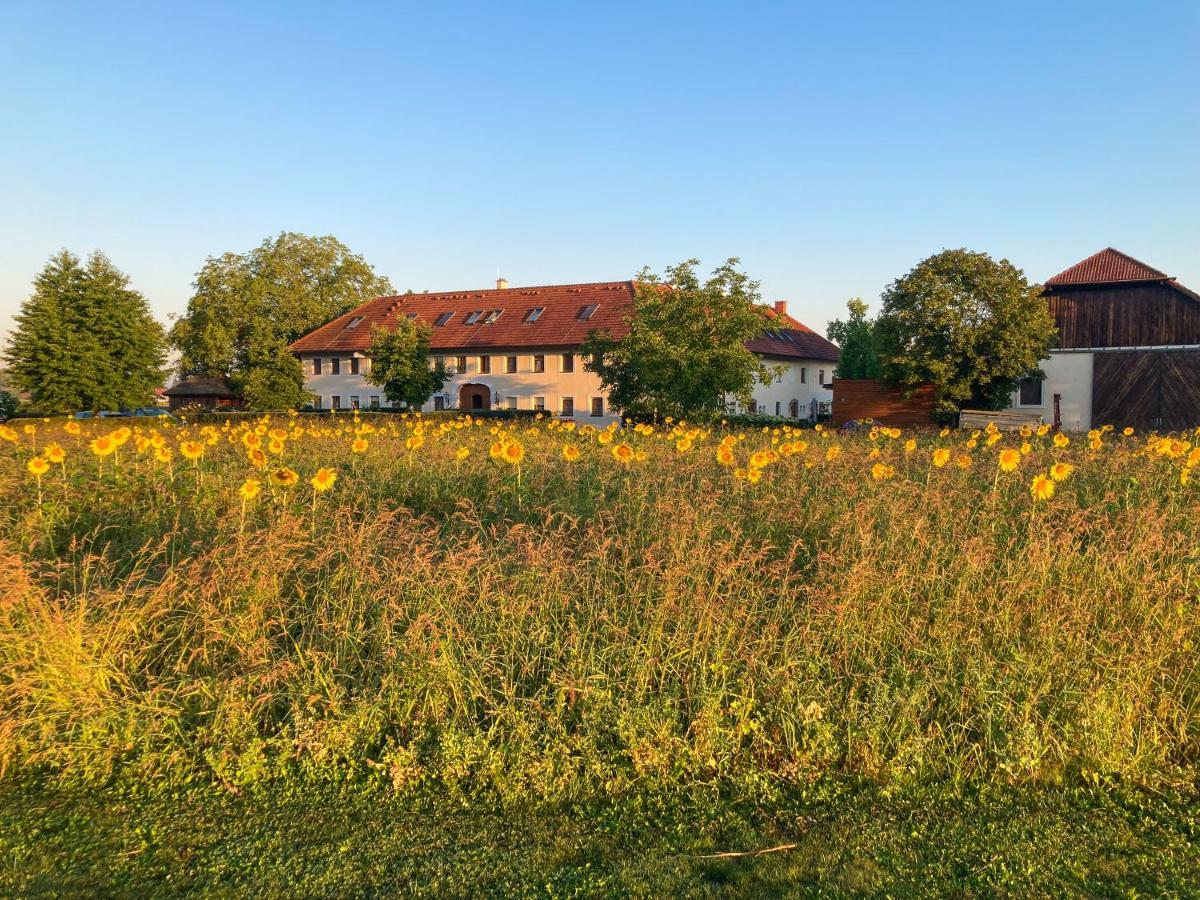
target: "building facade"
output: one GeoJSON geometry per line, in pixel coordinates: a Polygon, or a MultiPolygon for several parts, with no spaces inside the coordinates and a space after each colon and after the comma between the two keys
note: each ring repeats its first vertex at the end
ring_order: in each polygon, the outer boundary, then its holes
{"type": "MultiPolygon", "coordinates": [[[[631,281],[588,284],[511,288],[501,279],[495,289],[460,292],[426,293],[376,298],[302,337],[291,346],[301,363],[314,404],[320,409],[391,408],[380,387],[367,381],[371,363],[368,354],[372,330],[406,317],[426,322],[432,330],[431,351],[451,374],[444,386],[423,406],[423,411],[511,409],[532,410],[599,424],[613,420],[620,412],[610,408],[598,377],[587,370],[579,348],[593,329],[619,336],[627,330],[637,286],[631,281]]],[[[774,329],[747,346],[776,368],[776,380],[755,390],[754,405],[756,412],[808,420],[831,398],[829,387],[838,352],[835,346],[787,315],[785,303],[779,302],[770,312],[774,329]]]]}
{"type": "Polygon", "coordinates": [[[1056,403],[1062,428],[1084,430],[1105,425],[1167,431],[1200,426],[1200,296],[1164,273],[1110,247],[1048,279],[1043,290],[1058,329],[1058,345],[1041,364],[1045,379],[1025,379],[1012,396],[1011,408],[1040,414],[1045,422],[1054,422],[1056,403]]]}

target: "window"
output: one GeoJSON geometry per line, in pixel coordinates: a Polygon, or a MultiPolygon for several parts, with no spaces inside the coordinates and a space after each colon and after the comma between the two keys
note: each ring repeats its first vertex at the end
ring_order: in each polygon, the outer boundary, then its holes
{"type": "Polygon", "coordinates": [[[434,403],[434,411],[443,411],[445,408],[445,398],[441,395],[433,397],[434,403]]]}
{"type": "Polygon", "coordinates": [[[479,358],[478,372],[482,374],[490,373],[490,356],[486,355],[481,355],[479,358]]]}
{"type": "Polygon", "coordinates": [[[546,408],[545,401],[545,397],[535,396],[533,399],[533,408],[535,411],[544,412],[546,408]]]}
{"type": "Polygon", "coordinates": [[[574,371],[574,355],[570,353],[561,354],[560,371],[564,373],[569,373],[574,371]]]}
{"type": "Polygon", "coordinates": [[[406,313],[406,318],[410,320],[410,321],[414,321],[418,318],[418,314],[414,312],[406,313]]]}
{"type": "Polygon", "coordinates": [[[823,386],[825,383],[825,370],[819,370],[818,383],[823,386]]]}
{"type": "Polygon", "coordinates": [[[350,398],[350,403],[351,409],[356,410],[360,408],[360,400],[359,396],[353,395],[350,398]]]}
{"type": "Polygon", "coordinates": [[[350,374],[354,375],[358,375],[360,371],[360,363],[359,358],[353,356],[350,360],[350,374]]]}
{"type": "Polygon", "coordinates": [[[435,370],[440,367],[445,369],[446,363],[445,357],[441,356],[434,357],[432,369],[435,370]]]}
{"type": "Polygon", "coordinates": [[[371,395],[369,401],[369,408],[373,410],[378,410],[380,407],[380,397],[377,395],[371,395]]]}
{"type": "Polygon", "coordinates": [[[794,398],[789,403],[789,416],[794,419],[799,417],[799,400],[794,398]]]}
{"type": "Polygon", "coordinates": [[[514,396],[509,396],[505,398],[506,408],[510,410],[516,410],[518,407],[518,398],[514,396]]]}
{"type": "Polygon", "coordinates": [[[530,309],[526,316],[525,321],[528,323],[536,322],[540,317],[544,311],[544,307],[536,307],[531,309],[530,309]]]}
{"type": "Polygon", "coordinates": [[[341,397],[337,395],[333,395],[331,398],[331,408],[334,410],[341,410],[341,397]]]}
{"type": "Polygon", "coordinates": [[[1019,385],[1019,406],[1041,406],[1043,402],[1043,379],[1031,376],[1020,379],[1019,385]]]}
{"type": "Polygon", "coordinates": [[[503,310],[491,310],[483,320],[483,324],[488,325],[495,323],[499,319],[503,312],[503,310]]]}
{"type": "Polygon", "coordinates": [[[349,321],[345,327],[349,329],[357,327],[363,320],[363,316],[355,316],[349,321]]]}
{"type": "Polygon", "coordinates": [[[590,403],[590,415],[594,417],[600,417],[604,415],[604,402],[602,397],[592,397],[590,403]]]}
{"type": "Polygon", "coordinates": [[[574,403],[572,397],[562,397],[560,402],[561,416],[574,416],[574,403]]]}
{"type": "Polygon", "coordinates": [[[467,358],[464,354],[457,357],[456,366],[456,370],[458,374],[464,374],[467,370],[467,358]]]}
{"type": "Polygon", "coordinates": [[[322,372],[322,362],[321,358],[314,358],[312,361],[312,375],[320,375],[322,372]]]}
{"type": "Polygon", "coordinates": [[[588,304],[581,309],[578,316],[578,321],[587,321],[594,315],[598,308],[599,304],[588,304]]]}
{"type": "Polygon", "coordinates": [[[517,356],[507,356],[505,359],[505,372],[509,374],[516,373],[517,371],[517,356]]]}
{"type": "Polygon", "coordinates": [[[545,355],[534,355],[532,359],[532,371],[535,373],[545,373],[545,355]]]}
{"type": "Polygon", "coordinates": [[[330,359],[330,373],[336,375],[340,374],[340,358],[335,357],[330,359]]]}
{"type": "Polygon", "coordinates": [[[802,384],[808,382],[806,377],[807,373],[806,367],[800,367],[800,380],[802,384]]]}
{"type": "Polygon", "coordinates": [[[464,324],[469,325],[473,325],[478,322],[483,314],[482,310],[476,310],[468,314],[465,319],[464,324]]]}
{"type": "Polygon", "coordinates": [[[781,402],[776,400],[775,405],[775,415],[780,417],[781,413],[781,402]]]}
{"type": "Polygon", "coordinates": [[[444,326],[454,317],[454,311],[448,311],[440,314],[435,321],[435,325],[439,327],[444,326]]]}

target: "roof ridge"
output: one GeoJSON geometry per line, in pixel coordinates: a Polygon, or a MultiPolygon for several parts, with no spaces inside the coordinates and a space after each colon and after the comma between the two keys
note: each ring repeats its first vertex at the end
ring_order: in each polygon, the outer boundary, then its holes
{"type": "Polygon", "coordinates": [[[1047,279],[1044,284],[1048,286],[1075,284],[1096,284],[1135,281],[1173,280],[1169,275],[1115,248],[1108,246],[1047,279]]]}

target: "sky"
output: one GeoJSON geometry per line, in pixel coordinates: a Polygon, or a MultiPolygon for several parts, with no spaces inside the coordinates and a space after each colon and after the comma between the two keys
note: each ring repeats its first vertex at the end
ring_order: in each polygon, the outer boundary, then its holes
{"type": "Polygon", "coordinates": [[[762,284],[763,300],[788,299],[790,312],[819,332],[857,295],[874,305],[887,284],[942,248],[966,247],[1010,259],[1037,282],[1109,245],[1200,287],[1200,2],[882,3],[338,3],[68,4],[0,2],[0,334],[4,333],[49,255],[64,247],[82,256],[99,248],[127,273],[163,322],[185,310],[194,275],[209,255],[245,251],[283,230],[335,235],[404,291],[488,288],[500,274],[515,286],[620,279],[696,256],[707,270],[732,255],[762,284]]]}

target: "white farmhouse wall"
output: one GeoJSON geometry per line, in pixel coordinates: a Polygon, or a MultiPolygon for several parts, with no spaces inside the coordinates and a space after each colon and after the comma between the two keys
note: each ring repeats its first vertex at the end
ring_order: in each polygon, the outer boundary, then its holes
{"type": "MultiPolygon", "coordinates": [[[[562,350],[523,350],[513,352],[492,349],[486,354],[490,361],[489,372],[481,372],[479,351],[466,354],[466,372],[457,371],[458,354],[439,355],[452,373],[441,390],[422,407],[424,412],[436,409],[436,398],[441,396],[447,409],[458,409],[461,387],[466,384],[483,385],[491,391],[491,408],[507,408],[514,399],[517,409],[532,410],[540,397],[548,414],[562,414],[564,397],[573,400],[574,418],[582,423],[606,424],[614,419],[598,376],[584,369],[584,356],[572,352],[573,372],[562,372],[562,350]],[[592,416],[593,402],[597,397],[603,400],[603,415],[592,416]],[[544,372],[534,372],[534,356],[544,356],[544,372]],[[511,356],[516,356],[516,372],[506,372],[506,359],[511,356]]],[[[339,398],[343,410],[352,407],[352,398],[357,398],[361,408],[370,409],[372,398],[377,398],[378,405],[385,408],[389,406],[381,387],[369,383],[364,377],[369,370],[370,361],[362,357],[359,375],[349,375],[349,354],[302,354],[301,360],[305,375],[305,389],[320,399],[320,408],[330,409],[335,396],[339,398]],[[340,375],[330,374],[330,358],[341,356],[340,375]],[[314,374],[312,361],[315,356],[322,359],[322,374],[314,374]]]]}
{"type": "Polygon", "coordinates": [[[1020,391],[1014,391],[1010,401],[1010,409],[1039,413],[1045,423],[1054,423],[1054,394],[1060,394],[1060,411],[1062,427],[1067,430],[1086,431],[1092,427],[1092,383],[1094,354],[1090,352],[1052,351],[1049,358],[1042,361],[1040,365],[1047,378],[1043,381],[1041,403],[1034,405],[1020,405],[1020,391]]]}
{"type": "Polygon", "coordinates": [[[828,360],[786,360],[766,359],[767,366],[781,369],[773,383],[756,385],[753,396],[758,412],[771,415],[789,416],[791,403],[796,400],[800,419],[810,419],[813,401],[828,403],[832,401],[832,391],[823,386],[831,383],[836,363],[828,360]]]}

